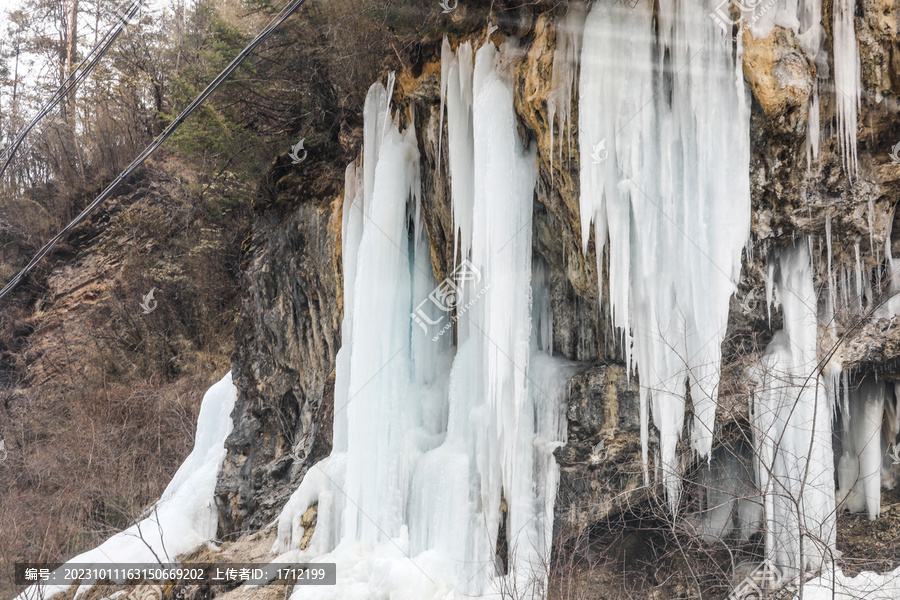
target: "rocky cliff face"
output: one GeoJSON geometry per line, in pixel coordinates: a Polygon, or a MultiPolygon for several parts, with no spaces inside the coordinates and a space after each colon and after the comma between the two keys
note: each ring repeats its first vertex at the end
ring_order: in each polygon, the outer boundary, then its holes
{"type": "MultiPolygon", "coordinates": [[[[900,226],[891,229],[900,192],[900,164],[890,160],[891,148],[900,141],[900,10],[888,0],[865,0],[858,3],[855,21],[860,48],[863,93],[859,107],[858,176],[848,177],[835,134],[835,93],[828,72],[834,66],[808,55],[792,30],[776,27],[762,40],[742,33],[744,77],[752,94],[751,141],[752,232],[739,289],[732,301],[724,353],[717,444],[724,444],[747,420],[743,377],[747,367],[758,359],[782,319],[776,306],[770,315],[765,301],[767,252],[811,235],[818,286],[827,288],[830,245],[832,271],[857,268],[874,273],[884,271],[886,242],[900,256],[900,226]],[[810,104],[817,93],[820,104],[821,141],[817,159],[809,160],[810,104]]],[[[253,237],[245,252],[245,297],[234,364],[240,395],[218,494],[223,534],[254,530],[271,521],[309,467],[330,450],[334,360],[340,341],[341,300],[340,239],[342,177],[335,167],[313,178],[310,164],[290,165],[285,159],[273,168],[273,183],[257,203],[253,237]]],[[[578,147],[551,117],[548,109],[559,13],[540,6],[500,14],[494,38],[518,37],[518,52],[510,58],[509,76],[514,80],[521,138],[537,147],[540,171],[534,202],[533,250],[548,265],[554,321],[554,352],[585,365],[570,383],[567,445],[556,452],[563,474],[555,513],[560,540],[576,536],[643,502],[652,494],[641,482],[637,381],[629,378],[609,319],[605,265],[597,260],[594,241],[582,252],[579,210],[578,147]],[[556,146],[551,150],[551,128],[556,146]]],[[[447,163],[446,130],[440,146],[440,38],[434,36],[400,59],[408,67],[398,74],[394,103],[403,120],[415,119],[423,174],[447,163]]],[[[900,329],[866,311],[836,315],[837,356],[858,375],[872,372],[900,381],[900,329]]],[[[434,276],[441,281],[453,266],[452,218],[447,180],[423,175],[423,214],[428,230],[434,276]]],[[[822,334],[821,356],[832,354],[835,338],[822,334]]],[[[832,48],[829,5],[823,14],[827,48],[832,48]]],[[[577,102],[570,136],[577,140],[577,102]]],[[[484,39],[484,28],[461,35],[484,39]]]]}
{"type": "Polygon", "coordinates": [[[293,169],[287,158],[274,167],[271,180],[265,183],[253,207],[257,215],[245,252],[246,291],[236,336],[241,340],[234,358],[234,381],[240,392],[234,415],[235,429],[228,441],[229,454],[224,464],[217,493],[223,532],[256,530],[270,523],[310,466],[330,453],[331,445],[335,356],[339,347],[342,298],[340,263],[341,187],[331,178],[312,178],[308,169],[293,169]]]}

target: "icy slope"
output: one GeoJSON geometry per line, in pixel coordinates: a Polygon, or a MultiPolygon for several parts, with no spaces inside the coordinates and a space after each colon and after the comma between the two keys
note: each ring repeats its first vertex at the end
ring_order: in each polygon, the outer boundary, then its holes
{"type": "MultiPolygon", "coordinates": [[[[89,564],[150,563],[173,561],[176,556],[189,552],[215,537],[218,521],[214,497],[217,475],[225,454],[224,441],[232,429],[231,413],[237,394],[230,372],[206,392],[201,405],[193,450],[181,465],[158,501],[141,521],[112,537],[98,547],[72,558],[69,563],[89,564]]],[[[28,600],[44,597],[66,590],[61,586],[54,588],[40,588],[33,586],[19,596],[19,600],[28,600]]],[[[83,585],[78,594],[87,589],[83,585]]]]}

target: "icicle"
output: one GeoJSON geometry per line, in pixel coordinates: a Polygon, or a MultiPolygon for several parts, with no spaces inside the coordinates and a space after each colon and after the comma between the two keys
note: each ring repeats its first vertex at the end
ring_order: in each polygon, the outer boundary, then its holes
{"type": "Polygon", "coordinates": [[[840,507],[851,512],[861,512],[866,511],[870,520],[875,520],[880,514],[882,454],[881,434],[885,395],[885,384],[867,379],[850,392],[849,411],[843,415],[843,423],[842,440],[843,452],[838,465],[838,502],[840,507]]]}
{"type": "Polygon", "coordinates": [[[836,316],[839,306],[838,307],[837,286],[833,267],[832,232],[832,216],[829,210],[825,217],[825,224],[827,255],[827,275],[829,294],[830,314],[827,315],[828,319],[827,323],[832,333],[836,332],[836,316]]]}
{"type": "Polygon", "coordinates": [[[459,45],[456,55],[449,51],[442,58],[442,71],[446,71],[447,82],[442,84],[446,91],[448,112],[449,152],[450,173],[454,228],[454,261],[467,259],[472,241],[472,221],[474,194],[473,183],[474,159],[472,114],[473,96],[473,54],[471,44],[467,42],[459,45]]]}
{"type": "Polygon", "coordinates": [[[868,199],[868,209],[867,220],[870,243],[870,253],[875,259],[876,263],[880,262],[878,255],[878,249],[874,242],[874,201],[871,195],[868,199]]]}
{"type": "Polygon", "coordinates": [[[856,298],[857,314],[862,314],[863,298],[863,292],[862,271],[859,244],[858,242],[854,244],[855,258],[855,272],[856,294],[856,298]]]}
{"type": "Polygon", "coordinates": [[[843,305],[847,310],[850,310],[850,294],[849,271],[846,267],[841,270],[842,278],[842,286],[841,293],[843,305]]]}
{"type": "Polygon", "coordinates": [[[845,171],[850,178],[858,177],[857,150],[857,117],[861,91],[860,60],[856,37],[854,21],[855,0],[834,0],[833,50],[835,95],[836,103],[838,138],[842,153],[845,171]]]}
{"type": "Polygon", "coordinates": [[[828,399],[833,409],[833,414],[837,415],[841,405],[841,378],[844,373],[840,359],[835,354],[828,362],[823,370],[823,374],[826,384],[825,390],[828,395],[828,399]]]}
{"type": "Polygon", "coordinates": [[[831,405],[817,370],[817,335],[816,298],[807,245],[800,241],[792,247],[777,253],[771,260],[778,262],[777,291],[784,311],[784,329],[776,332],[753,376],[758,385],[752,399],[751,420],[753,428],[757,475],[764,500],[766,528],[765,546],[768,558],[791,573],[801,570],[821,568],[834,547],[835,535],[833,477],[833,459],[831,447],[831,405]],[[797,513],[798,502],[802,511],[797,513]]]}
{"type": "Polygon", "coordinates": [[[849,400],[850,388],[849,373],[846,371],[842,372],[843,384],[842,407],[843,413],[849,415],[850,410],[849,407],[849,400]]]}
{"type": "MultiPolygon", "coordinates": [[[[569,152],[571,156],[571,129],[570,118],[573,99],[573,91],[577,81],[577,76],[582,47],[583,30],[587,12],[586,6],[579,3],[571,3],[566,15],[557,26],[556,45],[553,56],[551,85],[547,100],[550,141],[551,183],[553,182],[554,172],[552,165],[554,146],[554,126],[558,123],[560,134],[566,136],[569,146],[569,152]]],[[[562,142],[559,146],[559,160],[562,160],[562,142]]]]}
{"type": "Polygon", "coordinates": [[[437,154],[437,169],[439,173],[442,155],[443,122],[445,111],[445,107],[447,91],[447,87],[449,79],[448,74],[450,64],[452,60],[452,50],[447,36],[445,34],[442,41],[441,58],[441,71],[440,94],[439,133],[439,142],[437,154]]]}
{"type": "Polygon", "coordinates": [[[799,25],[797,33],[802,46],[817,61],[821,52],[824,39],[824,34],[821,21],[822,15],[822,11],[821,0],[799,0],[797,4],[797,20],[799,25]]]}
{"type": "Polygon", "coordinates": [[[820,148],[820,104],[818,88],[818,80],[813,82],[813,90],[810,101],[807,134],[807,161],[808,173],[811,171],[812,163],[818,159],[820,148]]]}
{"type": "MultiPolygon", "coordinates": [[[[740,275],[741,252],[749,233],[749,109],[741,68],[732,52],[730,37],[726,39],[698,4],[663,1],[659,13],[659,48],[655,47],[651,7],[643,2],[632,8],[619,4],[594,4],[585,26],[580,83],[579,132],[581,151],[581,218],[583,247],[587,246],[593,223],[598,259],[608,232],[609,291],[613,323],[621,331],[627,362],[637,364],[642,390],[642,405],[652,407],[653,423],[659,431],[663,476],[673,510],[677,506],[680,483],[680,464],[675,451],[683,427],[685,380],[690,378],[695,417],[691,427],[692,446],[700,456],[709,456],[717,398],[721,343],[725,333],[729,301],[740,275]],[[671,93],[657,94],[658,89],[671,84],[671,93]]],[[[645,443],[648,435],[646,407],[642,416],[645,443]]]]}

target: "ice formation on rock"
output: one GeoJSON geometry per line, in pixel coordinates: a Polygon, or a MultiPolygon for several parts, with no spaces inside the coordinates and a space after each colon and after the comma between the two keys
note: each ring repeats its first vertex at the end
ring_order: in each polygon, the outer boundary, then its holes
{"type": "Polygon", "coordinates": [[[758,531],[762,515],[762,504],[756,488],[751,452],[744,443],[734,447],[720,447],[713,450],[708,464],[702,465],[697,479],[699,502],[698,510],[688,514],[682,526],[708,544],[729,539],[747,540],[758,531]]]}
{"type": "Polygon", "coordinates": [[[431,274],[430,249],[417,213],[418,153],[413,128],[401,132],[389,109],[389,92],[377,83],[370,89],[365,108],[365,154],[360,177],[358,165],[348,167],[344,219],[345,298],[345,319],[336,374],[334,451],[329,458],[313,466],[280,515],[275,552],[339,562],[338,586],[325,590],[298,587],[292,598],[445,598],[448,593],[484,593],[499,597],[506,586],[533,586],[538,593],[546,582],[558,471],[552,451],[566,441],[563,393],[573,366],[548,355],[552,324],[546,292],[532,276],[531,216],[536,173],[536,153],[523,147],[517,132],[511,83],[501,76],[498,64],[506,48],[487,43],[474,54],[467,43],[454,50],[445,42],[443,53],[452,197],[460,263],[453,277],[438,283],[431,274]],[[306,551],[300,551],[303,511],[318,502],[317,526],[306,551]],[[508,546],[506,561],[497,556],[498,542],[508,546]]]}
{"type": "Polygon", "coordinates": [[[467,257],[472,243],[472,227],[474,192],[472,187],[474,183],[473,117],[472,113],[474,56],[470,42],[460,44],[455,54],[445,36],[442,49],[442,102],[446,103],[448,115],[448,148],[454,230],[454,260],[458,256],[467,257]]]}
{"type": "Polygon", "coordinates": [[[821,378],[817,359],[817,301],[807,243],[804,239],[772,256],[774,295],[783,307],[784,328],[776,332],[752,376],[756,384],[751,407],[751,422],[754,442],[755,470],[763,499],[766,555],[773,563],[783,567],[792,575],[801,570],[823,568],[832,558],[835,540],[834,462],[831,439],[832,404],[824,382],[821,378]]]}
{"type": "MultiPolygon", "coordinates": [[[[226,452],[224,443],[233,426],[231,414],[237,394],[230,372],[204,394],[198,418],[194,447],[175,474],[158,501],[148,510],[140,521],[111,537],[98,547],[72,558],[68,563],[104,565],[131,563],[155,564],[158,560],[174,562],[176,556],[189,552],[215,537],[218,525],[218,515],[214,494],[218,473],[226,452]]],[[[46,587],[33,585],[19,596],[19,600],[31,600],[51,597],[54,593],[66,591],[67,586],[46,587]]],[[[83,593],[89,586],[80,586],[77,595],[83,593]]]]}
{"type": "Polygon", "coordinates": [[[868,378],[849,391],[848,412],[842,413],[843,425],[841,440],[843,448],[838,467],[838,504],[852,512],[867,512],[870,520],[874,520],[880,515],[882,467],[884,452],[882,445],[882,420],[885,404],[885,394],[893,392],[887,390],[884,383],[868,378]]]}
{"type": "Polygon", "coordinates": [[[762,39],[770,35],[775,26],[791,29],[796,33],[800,44],[815,62],[817,71],[810,99],[807,129],[807,163],[812,169],[812,163],[818,159],[820,144],[820,114],[819,81],[827,80],[829,76],[828,58],[824,43],[825,39],[822,23],[822,7],[821,0],[768,0],[737,4],[750,9],[742,13],[742,19],[754,38],[762,39]]]}
{"type": "MultiPolygon", "coordinates": [[[[554,127],[558,125],[561,136],[565,138],[571,156],[571,113],[578,76],[582,49],[583,33],[587,9],[583,3],[572,2],[569,6],[567,14],[556,25],[556,44],[553,57],[550,92],[547,99],[548,125],[550,136],[550,161],[554,160],[554,127]]],[[[559,160],[561,160],[563,141],[559,140],[559,160]]],[[[555,170],[551,169],[551,180],[555,170]]]]}
{"type": "Polygon", "coordinates": [[[851,177],[858,176],[857,153],[857,117],[861,91],[860,59],[854,24],[854,14],[855,0],[834,0],[833,9],[833,44],[834,78],[838,139],[842,153],[845,171],[851,177]]]}
{"type": "Polygon", "coordinates": [[[681,471],[676,449],[683,428],[686,386],[689,381],[694,412],[691,434],[693,448],[701,457],[710,454],[718,389],[721,344],[724,339],[729,303],[740,273],[741,252],[749,233],[749,104],[743,81],[740,41],[733,53],[731,37],[716,27],[701,3],[662,1],[655,33],[650,5],[642,2],[631,8],[619,3],[595,3],[585,25],[580,81],[579,131],[581,155],[581,220],[584,249],[588,248],[592,222],[598,260],[607,249],[612,320],[621,331],[624,352],[639,374],[642,398],[642,433],[647,464],[648,406],[652,406],[653,423],[659,431],[663,477],[673,509],[677,506],[681,471]]]}

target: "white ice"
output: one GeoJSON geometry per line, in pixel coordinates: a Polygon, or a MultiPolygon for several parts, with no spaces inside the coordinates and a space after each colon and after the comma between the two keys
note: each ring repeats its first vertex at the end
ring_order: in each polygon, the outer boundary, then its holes
{"type": "Polygon", "coordinates": [[[792,576],[800,570],[821,568],[830,561],[835,541],[835,507],[831,421],[833,409],[827,387],[818,372],[817,357],[817,304],[807,240],[799,240],[791,247],[778,251],[769,259],[775,263],[774,291],[783,308],[784,328],[776,332],[750,379],[757,385],[751,401],[751,420],[755,451],[756,471],[764,505],[766,557],[792,576]]]}
{"type": "Polygon", "coordinates": [[[849,412],[842,414],[843,428],[841,433],[843,450],[838,466],[838,489],[837,501],[840,507],[851,512],[867,512],[869,519],[874,520],[880,515],[881,491],[881,472],[884,455],[882,445],[882,419],[884,411],[886,389],[885,382],[867,378],[849,391],[849,412]]]}
{"type": "Polygon", "coordinates": [[[716,26],[703,3],[662,1],[655,33],[650,4],[595,3],[585,24],[580,81],[579,129],[581,164],[581,222],[584,249],[588,247],[592,223],[598,259],[605,247],[609,260],[609,293],[613,322],[621,331],[625,358],[636,367],[641,383],[644,460],[646,466],[649,429],[648,407],[652,406],[653,422],[659,432],[663,477],[673,509],[677,507],[681,473],[676,448],[683,428],[686,382],[690,382],[694,411],[691,433],[693,450],[706,457],[711,446],[718,391],[721,344],[725,336],[729,302],[740,274],[741,252],[749,234],[749,103],[743,79],[740,41],[734,54],[731,39],[716,26]]]}
{"type": "Polygon", "coordinates": [[[881,574],[867,571],[862,572],[852,577],[844,575],[842,569],[828,569],[821,575],[803,584],[802,597],[806,600],[895,600],[900,597],[900,568],[888,573],[881,574]]]}
{"type": "MultiPolygon", "coordinates": [[[[142,519],[127,529],[116,534],[97,547],[70,559],[68,563],[103,565],[130,563],[174,562],[176,557],[191,551],[215,537],[218,524],[218,516],[214,496],[218,473],[226,452],[224,443],[233,426],[231,416],[237,393],[230,372],[206,392],[202,401],[193,449],[178,469],[158,501],[147,511],[142,519]]],[[[67,586],[44,587],[32,586],[19,595],[18,600],[30,600],[46,597],[65,590],[67,586]]],[[[77,590],[78,595],[86,591],[90,586],[84,585],[77,590]]]]}
{"type": "Polygon", "coordinates": [[[857,117],[861,91],[860,59],[855,30],[854,19],[855,0],[835,0],[833,8],[833,51],[835,96],[837,119],[837,135],[843,159],[844,168],[849,177],[858,177],[857,152],[857,117]]]}
{"type": "MultiPolygon", "coordinates": [[[[569,5],[567,14],[556,25],[556,45],[553,56],[550,91],[547,98],[548,120],[548,127],[550,135],[550,162],[554,161],[554,128],[558,125],[560,136],[564,136],[571,156],[571,115],[581,58],[584,25],[588,7],[579,2],[574,2],[569,5]]],[[[558,146],[559,161],[562,159],[563,143],[560,139],[558,146]]],[[[551,169],[551,182],[553,179],[553,169],[551,169]]]]}
{"type": "Polygon", "coordinates": [[[546,584],[558,470],[552,451],[565,442],[564,391],[575,366],[547,355],[553,334],[546,277],[532,278],[531,224],[537,155],[524,147],[518,136],[511,83],[502,73],[501,60],[515,48],[488,43],[473,54],[469,44],[443,48],[442,69],[448,116],[449,166],[459,267],[454,275],[439,283],[432,276],[429,244],[416,214],[420,187],[418,153],[414,129],[401,130],[390,114],[388,90],[376,83],[366,100],[364,164],[348,167],[343,236],[345,269],[345,318],[336,376],[334,451],[329,458],[312,467],[281,513],[274,551],[284,557],[338,562],[338,584],[329,590],[298,588],[292,597],[357,599],[443,598],[465,593],[499,597],[507,585],[527,586],[539,594],[546,584]],[[317,525],[308,549],[301,551],[302,515],[311,505],[318,505],[317,525]],[[496,561],[497,536],[506,519],[508,566],[496,561]]]}

